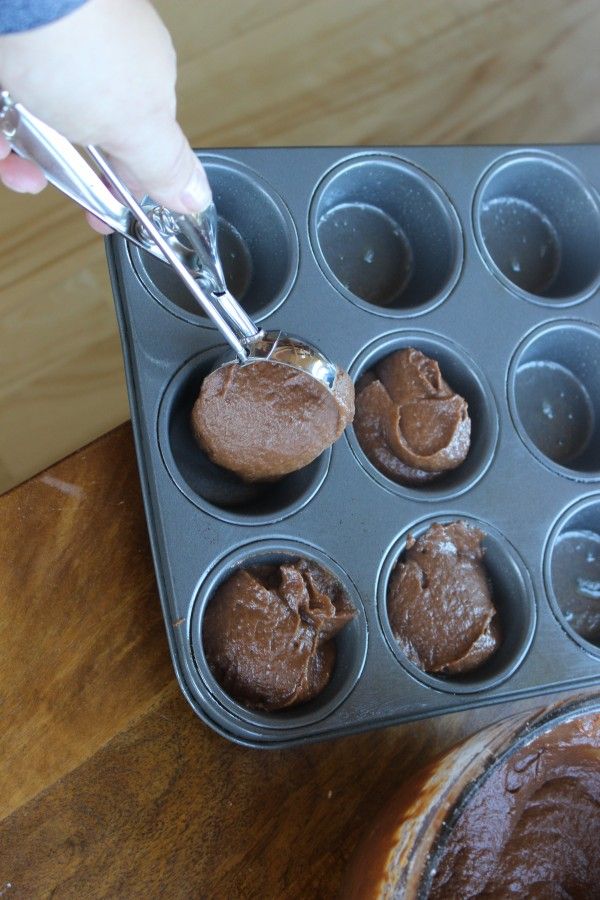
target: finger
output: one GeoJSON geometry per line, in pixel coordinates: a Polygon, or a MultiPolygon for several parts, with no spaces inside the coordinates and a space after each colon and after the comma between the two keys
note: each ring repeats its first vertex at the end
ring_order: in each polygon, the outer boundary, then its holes
{"type": "Polygon", "coordinates": [[[17,192],[36,194],[43,190],[47,183],[45,176],[39,167],[30,161],[19,158],[16,154],[12,153],[0,162],[0,179],[5,186],[17,192]]]}
{"type": "Polygon", "coordinates": [[[162,205],[179,212],[197,212],[205,208],[212,200],[212,194],[205,171],[189,145],[178,124],[173,120],[151,125],[145,134],[135,137],[129,145],[108,149],[117,169],[127,184],[138,193],[145,193],[162,205]]]}
{"type": "Polygon", "coordinates": [[[113,233],[113,229],[111,228],[104,222],[91,213],[87,212],[85,214],[88,223],[92,229],[102,235],[107,235],[113,233]]]}

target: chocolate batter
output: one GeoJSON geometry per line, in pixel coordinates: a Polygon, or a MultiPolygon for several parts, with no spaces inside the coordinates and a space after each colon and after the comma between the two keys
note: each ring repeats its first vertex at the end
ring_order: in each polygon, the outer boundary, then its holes
{"type": "Polygon", "coordinates": [[[204,617],[203,640],[207,661],[215,677],[226,692],[246,706],[269,710],[276,710],[304,703],[318,695],[330,680],[336,657],[335,636],[357,613],[339,582],[330,573],[311,561],[300,559],[290,564],[260,566],[238,570],[221,585],[208,605],[204,617]]]}
{"type": "Polygon", "coordinates": [[[437,362],[415,349],[409,348],[393,353],[376,364],[374,368],[359,379],[356,389],[356,413],[354,428],[359,444],[372,463],[384,474],[399,483],[417,485],[431,481],[447,471],[455,468],[463,462],[469,450],[471,425],[466,401],[452,390],[442,376],[437,362]]]}
{"type": "Polygon", "coordinates": [[[438,863],[428,900],[448,900],[452,898],[539,898],[545,900],[567,898],[600,899],[600,714],[591,714],[553,728],[516,752],[495,769],[467,804],[451,832],[438,863]]]}
{"type": "Polygon", "coordinates": [[[391,628],[402,650],[413,663],[426,672],[451,675],[469,672],[479,666],[495,652],[500,642],[500,631],[488,576],[483,562],[484,548],[480,545],[485,533],[458,521],[447,525],[433,524],[417,541],[409,535],[405,554],[393,571],[388,588],[387,605],[391,628]]]}
{"type": "Polygon", "coordinates": [[[198,443],[212,461],[234,472],[248,482],[276,480],[309,464],[338,438],[354,416],[354,389],[349,376],[341,370],[331,392],[314,378],[287,365],[268,361],[261,361],[244,366],[234,363],[219,368],[206,377],[192,412],[192,427],[198,443]]]}

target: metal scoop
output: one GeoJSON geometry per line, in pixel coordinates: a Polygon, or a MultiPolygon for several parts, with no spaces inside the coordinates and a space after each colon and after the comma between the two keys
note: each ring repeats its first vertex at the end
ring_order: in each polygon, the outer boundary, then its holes
{"type": "Polygon", "coordinates": [[[310,344],[281,332],[265,332],[256,326],[228,290],[217,250],[217,214],[213,203],[195,216],[177,213],[151,203],[141,205],[120,180],[100,151],[91,145],[86,150],[120,200],[116,198],[96,172],[68,140],[33,115],[5,91],[0,90],[0,131],[17,154],[36,163],[51,183],[128,240],[169,263],[229,344],[233,351],[219,360],[218,366],[237,360],[243,364],[267,360],[288,365],[314,378],[328,389],[332,391],[339,369],[310,344]]]}

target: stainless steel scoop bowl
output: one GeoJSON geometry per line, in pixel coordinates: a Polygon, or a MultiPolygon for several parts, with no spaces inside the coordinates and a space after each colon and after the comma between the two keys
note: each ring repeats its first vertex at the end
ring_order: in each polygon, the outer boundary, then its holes
{"type": "Polygon", "coordinates": [[[289,336],[282,332],[265,332],[256,326],[227,288],[217,249],[217,214],[213,203],[196,215],[176,213],[150,202],[141,205],[118,177],[104,156],[95,146],[85,148],[117,197],[72,144],[0,89],[0,131],[17,154],[38,164],[52,184],[127,239],[170,264],[231,347],[231,352],[220,359],[218,366],[237,360],[243,365],[266,360],[290,366],[314,378],[329,390],[333,389],[339,369],[315,348],[301,339],[289,336]]]}

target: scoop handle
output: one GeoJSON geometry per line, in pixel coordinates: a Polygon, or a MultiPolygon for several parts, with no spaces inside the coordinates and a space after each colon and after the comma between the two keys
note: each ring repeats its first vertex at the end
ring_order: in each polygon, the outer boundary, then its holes
{"type": "Polygon", "coordinates": [[[140,205],[113,170],[98,148],[88,145],[87,151],[139,223],[151,236],[179,277],[220,331],[235,352],[241,362],[245,362],[250,356],[248,346],[263,333],[250,319],[242,308],[228,291],[221,294],[211,293],[209,297],[204,291],[140,205]]]}
{"type": "MultiPolygon", "coordinates": [[[[146,240],[136,229],[136,221],[129,208],[116,198],[89,163],[69,140],[35,116],[0,86],[0,134],[4,136],[13,151],[21,157],[33,162],[42,170],[48,181],[62,192],[117,232],[141,248],[164,260],[164,254],[153,241],[146,240]]],[[[188,261],[192,262],[192,250],[181,247],[181,251],[188,261]]]]}
{"type": "Polygon", "coordinates": [[[48,180],[69,197],[99,218],[113,229],[132,239],[130,232],[131,215],[128,209],[114,197],[97,174],[68,140],[36,117],[20,104],[13,101],[8,92],[1,90],[0,95],[0,131],[18,155],[34,162],[41,168],[48,180]]]}
{"type": "MultiPolygon", "coordinates": [[[[120,202],[71,142],[31,113],[21,104],[14,101],[8,92],[0,88],[0,131],[17,154],[36,163],[53,185],[126,238],[144,249],[169,262],[242,361],[248,358],[247,343],[262,334],[231,295],[226,291],[208,296],[200,287],[187,267],[119,179],[98,149],[90,145],[87,150],[111,186],[116,189],[123,202],[120,202]],[[140,239],[136,223],[140,223],[153,242],[140,239]]],[[[200,239],[207,241],[206,256],[216,256],[216,238],[211,229],[205,236],[196,226],[190,231],[197,234],[196,247],[200,248],[200,239]]],[[[223,274],[219,267],[216,274],[223,274]]]]}

